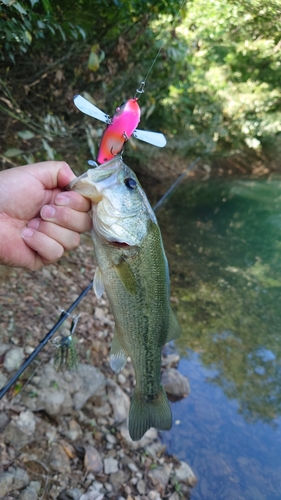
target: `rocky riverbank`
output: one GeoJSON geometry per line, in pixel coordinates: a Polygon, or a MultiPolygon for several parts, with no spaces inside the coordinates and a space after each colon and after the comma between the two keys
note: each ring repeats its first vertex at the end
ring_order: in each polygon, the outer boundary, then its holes
{"type": "MultiPolygon", "coordinates": [[[[127,431],[127,421],[130,399],[134,384],[134,372],[130,362],[118,376],[109,367],[109,352],[114,323],[105,298],[98,300],[91,291],[81,303],[77,310],[81,315],[74,337],[79,360],[77,370],[58,372],[54,366],[55,345],[49,343],[21,378],[0,403],[0,498],[28,500],[47,499],[69,500],[136,499],[151,500],[189,498],[190,488],[196,485],[197,479],[188,465],[165,453],[165,448],[157,432],[152,428],[140,442],[132,442],[127,431]]],[[[17,368],[53,325],[59,315],[58,307],[67,308],[93,277],[94,271],[91,242],[87,235],[77,251],[68,253],[58,264],[34,273],[1,267],[0,272],[0,303],[2,319],[0,329],[0,387],[4,385],[17,368]]],[[[186,396],[189,391],[188,381],[178,373],[175,367],[178,360],[176,355],[163,357],[163,382],[170,396],[175,399],[186,396]]],[[[69,331],[70,321],[67,322],[58,334],[66,335],[69,331]]]]}

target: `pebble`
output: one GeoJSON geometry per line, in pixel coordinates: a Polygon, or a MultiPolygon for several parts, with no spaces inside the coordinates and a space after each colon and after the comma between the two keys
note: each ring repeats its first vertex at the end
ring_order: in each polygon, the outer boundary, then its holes
{"type": "Polygon", "coordinates": [[[119,424],[127,420],[129,412],[130,404],[130,399],[120,387],[112,380],[108,380],[107,383],[108,400],[112,407],[114,419],[116,424],[119,424]]]}
{"type": "Polygon", "coordinates": [[[89,445],[85,447],[84,466],[87,472],[91,472],[94,474],[102,473],[103,469],[103,464],[101,456],[97,449],[90,445],[89,445]]]}
{"type": "Polygon", "coordinates": [[[41,486],[41,482],[39,481],[30,481],[29,485],[34,488],[37,494],[40,492],[41,486]]]}
{"type": "Polygon", "coordinates": [[[62,446],[58,444],[54,444],[51,451],[49,461],[49,465],[51,469],[57,473],[59,472],[63,474],[70,474],[71,472],[70,462],[69,458],[67,454],[64,450],[62,446]]]}
{"type": "Polygon", "coordinates": [[[138,473],[138,469],[136,465],[135,464],[131,462],[132,463],[128,463],[127,467],[128,465],[128,467],[131,471],[136,473],[137,471],[138,473]]]}
{"type": "Polygon", "coordinates": [[[100,370],[91,365],[85,364],[79,364],[77,375],[79,376],[80,386],[79,391],[76,392],[73,397],[74,401],[74,405],[76,410],[80,410],[84,406],[88,400],[98,392],[105,388],[105,378],[100,370]]]}
{"type": "Polygon", "coordinates": [[[4,361],[3,365],[6,370],[10,373],[18,369],[22,363],[25,357],[24,353],[24,349],[21,347],[15,347],[6,352],[4,361]]]}
{"type": "Polygon", "coordinates": [[[113,486],[108,482],[106,482],[105,481],[104,486],[108,492],[111,492],[113,490],[113,486]]]}
{"type": "Polygon", "coordinates": [[[18,467],[16,468],[10,467],[7,472],[0,474],[0,491],[3,496],[2,499],[6,495],[11,491],[21,489],[27,486],[29,482],[29,476],[25,470],[18,467]]]}
{"type": "Polygon", "coordinates": [[[137,483],[136,487],[139,493],[139,494],[144,495],[146,491],[146,485],[143,479],[140,479],[137,483]]]}
{"type": "Polygon", "coordinates": [[[174,353],[167,355],[168,356],[162,358],[162,366],[166,368],[176,367],[178,364],[180,360],[180,358],[179,354],[175,353],[174,353]]]}
{"type": "Polygon", "coordinates": [[[163,372],[162,377],[162,383],[167,394],[177,399],[180,399],[187,396],[190,392],[190,387],[188,378],[179,373],[177,369],[173,368],[169,368],[163,372]]]}
{"type": "Polygon", "coordinates": [[[106,435],[106,439],[108,443],[112,444],[116,444],[117,443],[117,439],[116,438],[113,434],[107,433],[106,435]]]}
{"type": "Polygon", "coordinates": [[[18,418],[16,423],[18,428],[24,433],[28,435],[33,435],[36,429],[36,420],[32,411],[28,410],[21,412],[18,418]]]}
{"type": "Polygon", "coordinates": [[[117,472],[119,470],[118,467],[118,461],[115,459],[111,457],[110,457],[103,459],[104,465],[104,472],[105,474],[109,474],[117,472]]]}
{"type": "Polygon", "coordinates": [[[101,493],[95,489],[93,489],[90,487],[88,491],[81,496],[79,500],[103,500],[104,496],[104,495],[105,494],[101,493]]]}
{"type": "Polygon", "coordinates": [[[186,462],[182,461],[180,463],[180,467],[175,469],[175,473],[177,480],[185,483],[192,487],[196,486],[196,485],[198,481],[194,473],[191,468],[186,462]]]}
{"type": "Polygon", "coordinates": [[[19,497],[19,500],[37,500],[38,497],[37,494],[36,490],[31,486],[30,485],[22,491],[19,497]]]}
{"type": "Polygon", "coordinates": [[[62,390],[58,390],[54,388],[46,388],[41,390],[39,401],[39,406],[43,407],[48,415],[51,416],[66,414],[70,412],[72,408],[72,402],[71,398],[69,394],[62,390]]]}
{"type": "Polygon", "coordinates": [[[162,498],[158,492],[154,490],[150,490],[152,491],[149,491],[148,495],[148,499],[151,500],[162,500],[162,498]]]}
{"type": "Polygon", "coordinates": [[[118,374],[117,378],[119,383],[122,385],[126,383],[126,376],[125,378],[124,374],[120,373],[121,374],[118,374]]]}
{"type": "Polygon", "coordinates": [[[151,480],[153,485],[158,487],[157,488],[158,490],[161,495],[164,495],[166,487],[168,483],[170,476],[172,468],[172,464],[166,464],[162,467],[157,467],[149,472],[148,476],[151,480]]]}
{"type": "Polygon", "coordinates": [[[62,491],[57,498],[57,500],[80,500],[81,497],[83,493],[81,489],[77,488],[73,488],[75,489],[67,489],[62,491]]]}
{"type": "Polygon", "coordinates": [[[82,436],[82,430],[79,424],[74,420],[70,420],[69,425],[69,429],[65,434],[73,441],[82,436]]]}
{"type": "Polygon", "coordinates": [[[20,449],[25,446],[33,440],[33,435],[29,435],[22,431],[17,425],[17,420],[15,419],[16,420],[11,420],[7,425],[4,430],[4,441],[7,445],[8,444],[16,449],[20,449]]]}
{"type": "Polygon", "coordinates": [[[128,481],[129,475],[127,474],[122,470],[118,470],[117,472],[110,474],[110,478],[109,479],[115,493],[118,493],[119,488],[123,485],[128,481]]]}
{"type": "Polygon", "coordinates": [[[149,455],[153,458],[155,458],[160,455],[163,454],[166,448],[166,445],[165,445],[159,441],[156,442],[151,444],[146,447],[146,451],[148,455],[149,455]]]}

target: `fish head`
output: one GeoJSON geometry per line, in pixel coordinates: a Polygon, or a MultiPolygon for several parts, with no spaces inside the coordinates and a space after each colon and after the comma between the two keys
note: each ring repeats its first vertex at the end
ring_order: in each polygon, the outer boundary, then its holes
{"type": "Polygon", "coordinates": [[[133,171],[125,164],[120,156],[116,156],[115,158],[104,164],[88,171],[70,183],[68,188],[78,192],[92,201],[92,209],[93,229],[96,236],[106,240],[106,242],[119,245],[140,246],[143,239],[147,234],[150,221],[156,222],[155,215],[139,182],[133,171]]]}

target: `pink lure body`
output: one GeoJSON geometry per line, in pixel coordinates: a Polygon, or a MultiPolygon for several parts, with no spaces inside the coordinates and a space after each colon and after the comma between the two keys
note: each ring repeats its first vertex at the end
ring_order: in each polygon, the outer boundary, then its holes
{"type": "Polygon", "coordinates": [[[125,142],[130,138],[137,126],[140,120],[140,114],[141,116],[140,108],[137,102],[137,98],[132,98],[127,101],[119,108],[117,108],[116,112],[112,119],[111,123],[108,125],[103,134],[100,145],[97,159],[98,163],[102,164],[110,160],[122,151],[125,142]]]}

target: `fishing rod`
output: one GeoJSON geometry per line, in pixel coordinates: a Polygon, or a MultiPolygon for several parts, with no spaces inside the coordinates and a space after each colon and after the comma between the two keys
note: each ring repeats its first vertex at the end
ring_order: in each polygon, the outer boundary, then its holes
{"type": "MultiPolygon", "coordinates": [[[[63,311],[58,321],[46,335],[43,339],[34,350],[27,358],[16,372],[10,379],[6,384],[0,391],[0,400],[16,382],[23,373],[40,352],[46,344],[50,341],[53,336],[62,325],[66,319],[70,316],[72,312],[87,294],[93,287],[93,279],[71,305],[66,311],[63,311]]],[[[170,196],[171,194],[189,173],[193,170],[200,160],[200,156],[194,161],[189,166],[179,177],[166,192],[157,203],[153,208],[154,212],[158,211],[160,209],[170,196]]]]}

